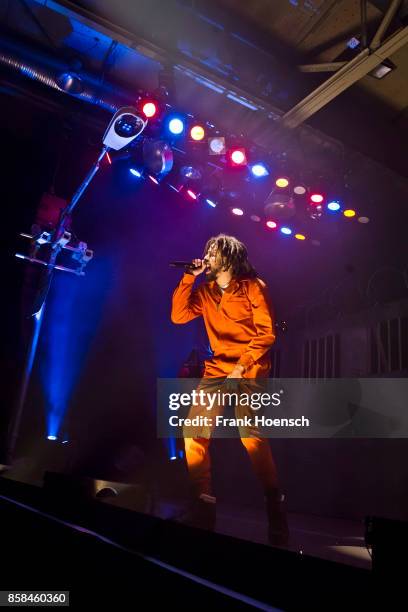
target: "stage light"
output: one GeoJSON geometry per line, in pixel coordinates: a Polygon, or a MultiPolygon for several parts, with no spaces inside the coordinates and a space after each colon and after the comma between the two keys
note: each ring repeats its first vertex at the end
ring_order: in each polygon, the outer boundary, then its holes
{"type": "Polygon", "coordinates": [[[306,237],[302,234],[297,233],[296,235],[295,233],[295,238],[299,240],[305,240],[306,237]]]}
{"type": "Polygon", "coordinates": [[[214,137],[208,138],[208,144],[209,154],[212,155],[221,155],[225,154],[226,150],[226,144],[225,137],[219,136],[214,137]]]}
{"type": "Polygon", "coordinates": [[[142,176],[142,172],[134,168],[130,168],[129,171],[132,175],[138,178],[141,178],[142,176]]]}
{"type": "Polygon", "coordinates": [[[187,189],[186,193],[188,194],[191,199],[197,200],[197,194],[190,189],[187,189]]]}
{"type": "Polygon", "coordinates": [[[78,95],[83,92],[84,86],[81,78],[76,73],[70,72],[66,72],[61,74],[57,77],[57,84],[60,89],[67,93],[74,95],[78,95]]]}
{"type": "Polygon", "coordinates": [[[310,218],[314,220],[319,220],[322,216],[323,212],[323,208],[322,204],[317,204],[313,202],[309,202],[309,204],[307,207],[306,211],[310,218]]]}
{"type": "Polygon", "coordinates": [[[162,140],[144,139],[142,150],[143,156],[143,162],[149,173],[162,176],[170,172],[173,166],[174,157],[172,149],[168,143],[162,140]]]}
{"type": "Polygon", "coordinates": [[[270,220],[266,222],[266,226],[271,229],[275,229],[277,228],[277,224],[274,221],[270,220]]]}
{"type": "Polygon", "coordinates": [[[57,440],[57,436],[53,435],[48,435],[47,438],[48,440],[52,440],[53,441],[57,440]]]}
{"type": "Polygon", "coordinates": [[[336,212],[339,210],[340,210],[340,203],[337,201],[332,201],[327,204],[327,208],[331,211],[336,212]]]}
{"type": "Polygon", "coordinates": [[[296,212],[296,207],[292,197],[287,193],[274,189],[268,196],[265,201],[264,212],[267,219],[287,220],[294,216],[296,212]]]}
{"type": "Polygon", "coordinates": [[[275,183],[277,187],[281,188],[285,188],[289,185],[289,181],[287,178],[283,177],[280,177],[276,179],[275,183]]]}
{"type": "Polygon", "coordinates": [[[305,186],[301,184],[294,186],[293,192],[297,195],[303,195],[305,194],[307,190],[305,186]]]}
{"type": "Polygon", "coordinates": [[[361,224],[366,224],[370,221],[368,217],[364,216],[362,216],[358,218],[358,222],[363,223],[361,224]]]}
{"type": "Polygon", "coordinates": [[[209,198],[205,198],[207,199],[205,200],[209,206],[213,207],[214,209],[217,205],[216,202],[213,200],[209,198]]]}
{"type": "Polygon", "coordinates": [[[202,178],[202,174],[200,170],[199,169],[192,166],[182,166],[180,170],[180,174],[184,179],[191,180],[199,180],[202,178]]]}
{"type": "Polygon", "coordinates": [[[257,178],[259,178],[264,177],[269,175],[269,173],[267,169],[264,164],[260,163],[259,163],[252,165],[251,170],[252,174],[257,178]]]}
{"type": "Polygon", "coordinates": [[[261,220],[261,218],[257,215],[253,214],[255,215],[251,215],[250,218],[253,222],[260,222],[261,220]]]}
{"type": "Polygon", "coordinates": [[[138,115],[140,114],[132,107],[123,107],[116,112],[112,118],[105,132],[103,139],[103,143],[107,148],[111,148],[115,150],[119,150],[130,144],[131,141],[141,134],[147,125],[147,121],[138,115]]]}
{"type": "Polygon", "coordinates": [[[351,209],[346,209],[343,214],[344,214],[345,217],[350,218],[354,217],[356,214],[355,210],[351,209]]]}
{"type": "Polygon", "coordinates": [[[191,128],[190,132],[190,136],[192,140],[196,141],[200,141],[204,139],[205,133],[205,132],[204,128],[200,125],[196,125],[191,128]]]}
{"type": "Polygon", "coordinates": [[[395,64],[388,59],[384,59],[383,61],[367,74],[377,79],[381,79],[383,78],[396,68],[395,64]]]}
{"type": "Polygon", "coordinates": [[[228,157],[230,164],[231,165],[235,167],[241,167],[247,165],[247,159],[246,152],[244,148],[236,148],[229,151],[228,152],[228,157]]]}
{"type": "Polygon", "coordinates": [[[310,197],[311,202],[318,204],[322,202],[324,198],[323,199],[323,195],[317,193],[313,193],[310,197]]]}
{"type": "Polygon", "coordinates": [[[184,123],[181,119],[177,117],[174,117],[169,120],[168,124],[168,128],[171,133],[175,135],[179,135],[183,133],[184,129],[184,123]]]}
{"type": "Polygon", "coordinates": [[[159,185],[159,181],[153,176],[149,174],[148,177],[154,184],[159,185]]]}
{"type": "Polygon", "coordinates": [[[241,216],[245,213],[244,212],[241,208],[234,207],[231,211],[233,215],[241,216]]]}
{"type": "Polygon", "coordinates": [[[143,103],[142,110],[143,114],[148,118],[151,118],[155,116],[157,112],[157,107],[155,103],[151,101],[150,101],[143,103]]]}
{"type": "Polygon", "coordinates": [[[292,234],[292,230],[290,228],[286,227],[282,227],[280,230],[283,234],[287,235],[291,235],[292,234]]]}

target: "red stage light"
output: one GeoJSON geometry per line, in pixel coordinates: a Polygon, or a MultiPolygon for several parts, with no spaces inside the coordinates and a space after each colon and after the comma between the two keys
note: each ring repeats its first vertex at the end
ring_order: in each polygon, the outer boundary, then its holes
{"type": "Polygon", "coordinates": [[[231,149],[228,153],[228,157],[231,165],[237,167],[247,166],[247,161],[246,150],[243,148],[234,148],[236,149],[231,149]]]}
{"type": "Polygon", "coordinates": [[[146,118],[150,118],[154,117],[157,112],[157,107],[155,103],[151,101],[148,101],[143,104],[142,111],[146,118]]]}
{"type": "Polygon", "coordinates": [[[192,191],[193,190],[187,189],[187,193],[191,199],[197,200],[197,194],[192,191]]]}

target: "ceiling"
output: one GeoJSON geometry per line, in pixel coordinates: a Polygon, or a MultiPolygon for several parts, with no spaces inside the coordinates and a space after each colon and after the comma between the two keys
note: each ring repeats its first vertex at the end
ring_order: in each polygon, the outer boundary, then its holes
{"type": "MultiPolygon", "coordinates": [[[[381,164],[401,176],[407,177],[408,95],[408,45],[401,45],[390,57],[396,68],[381,81],[364,75],[352,85],[348,84],[331,100],[305,118],[297,119],[296,129],[281,129],[283,119],[334,72],[305,72],[304,65],[351,60],[360,50],[352,51],[346,46],[351,37],[361,37],[361,0],[224,0],[212,1],[188,0],[136,0],[84,0],[80,2],[67,0],[0,0],[0,23],[6,39],[21,46],[31,45],[47,56],[49,62],[58,60],[87,74],[95,89],[112,93],[111,97],[130,101],[134,91],[153,91],[166,73],[173,92],[172,104],[191,112],[219,120],[228,130],[243,132],[260,145],[280,151],[295,139],[305,137],[302,145],[315,141],[318,147],[336,148],[345,146],[381,164]]],[[[371,40],[392,0],[376,0],[365,3],[367,39],[371,40]]],[[[400,2],[384,38],[406,28],[407,2],[400,2]]]]}

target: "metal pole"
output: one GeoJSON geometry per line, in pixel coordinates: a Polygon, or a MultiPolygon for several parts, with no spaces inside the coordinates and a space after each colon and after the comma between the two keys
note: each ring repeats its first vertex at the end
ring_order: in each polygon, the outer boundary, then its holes
{"type": "Polygon", "coordinates": [[[8,432],[7,447],[7,463],[11,464],[19,432],[21,420],[26,398],[30,379],[35,359],[42,322],[45,308],[45,304],[51,285],[57,258],[62,248],[58,242],[64,231],[66,219],[73,210],[82,195],[99,169],[100,163],[109,148],[104,146],[101,151],[97,160],[86,177],[77,190],[69,203],[62,212],[60,220],[53,234],[52,242],[50,242],[51,252],[47,267],[41,279],[34,301],[34,306],[31,314],[34,318],[34,326],[29,345],[24,366],[22,381],[16,406],[12,416],[8,432]]]}

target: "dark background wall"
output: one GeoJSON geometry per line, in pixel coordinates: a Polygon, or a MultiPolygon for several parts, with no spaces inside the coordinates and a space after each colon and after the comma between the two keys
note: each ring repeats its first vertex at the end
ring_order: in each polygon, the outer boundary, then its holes
{"type": "MultiPolygon", "coordinates": [[[[319,302],[327,287],[346,282],[343,298],[351,294],[351,287],[363,286],[373,266],[383,263],[402,264],[406,242],[402,233],[391,236],[395,220],[381,209],[367,232],[365,227],[340,225],[328,230],[328,239],[319,249],[273,236],[245,220],[183,200],[164,187],[131,180],[125,165],[118,162],[112,166],[105,164],[80,203],[74,219],[74,233],[96,251],[83,279],[58,273],[49,298],[34,373],[25,410],[17,456],[29,455],[35,441],[43,438],[50,418],[61,419],[62,431],[75,442],[74,469],[98,477],[118,477],[117,458],[126,449],[138,449],[154,463],[165,466],[167,454],[165,442],[155,438],[155,378],[175,376],[201,333],[195,323],[177,327],[169,321],[171,294],[181,274],[168,268],[170,259],[188,259],[199,256],[208,237],[221,232],[233,234],[246,243],[254,265],[269,286],[278,318],[287,318],[294,337],[304,331],[305,322],[296,318],[297,308],[309,300],[319,302]]],[[[53,114],[6,97],[0,130],[6,154],[3,163],[3,225],[2,370],[2,441],[17,393],[30,325],[25,316],[32,297],[33,273],[12,255],[19,246],[17,233],[30,230],[41,195],[54,182],[57,195],[68,198],[79,184],[98,153],[100,135],[88,127],[85,118],[69,113],[53,114]]],[[[406,441],[358,440],[275,441],[273,445],[291,510],[342,516],[359,516],[375,512],[392,516],[407,516],[405,461],[406,441]]],[[[261,496],[254,481],[242,446],[236,441],[215,441],[216,489],[221,496],[240,503],[261,503],[261,496]]],[[[289,344],[281,337],[278,344],[287,362],[298,363],[301,344],[289,344]]],[[[138,460],[137,453],[127,461],[127,478],[138,460]]],[[[285,375],[300,376],[297,367],[285,375]]]]}

